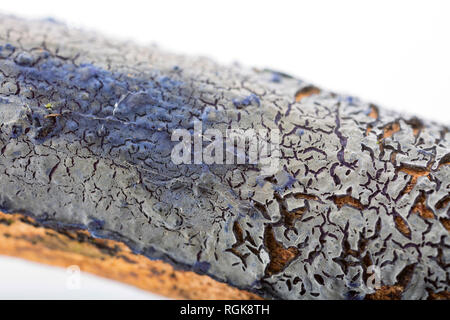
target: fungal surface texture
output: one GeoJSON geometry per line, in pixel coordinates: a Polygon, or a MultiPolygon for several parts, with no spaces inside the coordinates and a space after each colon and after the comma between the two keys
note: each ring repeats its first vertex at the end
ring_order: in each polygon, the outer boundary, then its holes
{"type": "Polygon", "coordinates": [[[426,299],[430,293],[449,292],[450,138],[449,127],[389,111],[358,99],[322,90],[293,77],[272,71],[220,65],[208,59],[171,54],[154,47],[144,47],[69,28],[53,21],[25,21],[7,16],[0,16],[0,208],[6,212],[28,214],[47,226],[87,229],[95,236],[122,241],[140,254],[169,262],[178,268],[188,269],[269,298],[286,299],[361,299],[375,294],[378,289],[400,286],[400,298],[426,299]],[[267,176],[258,164],[174,164],[170,154],[177,143],[170,138],[175,129],[193,130],[197,120],[202,122],[203,130],[214,128],[224,132],[227,128],[280,130],[280,159],[277,171],[267,176]]]}

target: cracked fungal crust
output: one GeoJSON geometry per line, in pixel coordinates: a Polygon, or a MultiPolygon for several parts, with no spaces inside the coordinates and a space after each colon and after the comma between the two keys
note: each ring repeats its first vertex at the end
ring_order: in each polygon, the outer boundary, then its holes
{"type": "Polygon", "coordinates": [[[193,272],[175,270],[170,264],[157,260],[151,260],[141,255],[133,253],[125,244],[112,240],[94,238],[85,230],[58,228],[54,230],[42,226],[30,217],[18,214],[5,214],[0,211],[0,254],[15,256],[37,262],[64,267],[76,265],[84,272],[88,272],[135,286],[141,289],[157,293],[164,296],[176,299],[221,299],[228,300],[232,299],[247,300],[262,299],[257,296],[216,281],[205,275],[199,275],[193,272]]]}
{"type": "Polygon", "coordinates": [[[322,90],[289,76],[272,71],[221,66],[207,59],[182,56],[82,32],[51,21],[24,21],[6,16],[0,17],[0,209],[28,214],[49,226],[69,226],[88,229],[92,235],[126,242],[135,252],[205,274],[239,288],[247,289],[269,298],[294,299],[358,299],[378,294],[369,284],[371,264],[380,269],[382,290],[390,290],[406,300],[424,298],[449,291],[450,137],[449,127],[386,110],[354,98],[322,90]],[[203,128],[278,129],[282,132],[280,170],[272,176],[261,176],[258,165],[174,165],[171,161],[171,132],[179,128],[192,129],[195,120],[203,120],[203,128]]]}

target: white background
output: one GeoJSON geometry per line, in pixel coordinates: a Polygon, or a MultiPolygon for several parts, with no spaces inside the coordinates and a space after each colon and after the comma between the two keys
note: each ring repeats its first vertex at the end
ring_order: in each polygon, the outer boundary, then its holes
{"type": "MultiPolygon", "coordinates": [[[[33,1],[7,0],[0,5],[0,11],[28,17],[52,17],[76,26],[99,31],[115,37],[132,39],[143,44],[156,43],[163,48],[181,53],[206,55],[225,64],[237,61],[248,66],[266,67],[291,74],[333,91],[351,94],[385,107],[416,114],[422,117],[450,125],[450,1],[353,0],[275,1],[271,2],[242,0],[200,1],[88,1],[51,1],[43,0],[33,1]]],[[[88,297],[104,297],[104,286],[90,286],[88,297]]],[[[19,274],[13,285],[30,287],[33,277],[28,277],[21,283],[19,274]]],[[[108,291],[119,294],[130,288],[117,285],[114,292],[108,286],[108,291]]],[[[0,277],[0,298],[5,296],[5,290],[0,277]]],[[[4,258],[0,263],[0,273],[8,264],[4,258]]],[[[30,290],[27,297],[39,295],[41,291],[30,290]]],[[[35,277],[39,277],[41,269],[35,270],[35,277]]],[[[62,292],[58,297],[65,298],[62,292]]],[[[51,284],[52,276],[47,279],[51,284]]]]}

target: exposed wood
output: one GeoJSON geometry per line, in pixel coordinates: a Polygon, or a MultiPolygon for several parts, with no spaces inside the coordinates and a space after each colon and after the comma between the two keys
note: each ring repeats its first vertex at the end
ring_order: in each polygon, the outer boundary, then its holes
{"type": "Polygon", "coordinates": [[[197,274],[193,272],[176,270],[166,262],[151,260],[141,255],[133,253],[127,246],[120,242],[94,238],[85,230],[62,230],[58,231],[41,226],[32,218],[19,214],[7,214],[0,212],[0,254],[17,257],[45,264],[66,268],[73,265],[78,266],[82,271],[125,283],[157,294],[176,299],[216,299],[220,300],[237,299],[252,300],[261,298],[254,294],[234,288],[214,280],[208,276],[197,274]]]}

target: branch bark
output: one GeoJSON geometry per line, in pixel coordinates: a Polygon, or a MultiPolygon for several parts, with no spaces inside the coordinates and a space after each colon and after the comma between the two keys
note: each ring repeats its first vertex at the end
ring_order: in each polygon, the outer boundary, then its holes
{"type": "MultiPolygon", "coordinates": [[[[191,292],[192,286],[169,290],[172,267],[147,261],[144,256],[166,262],[179,270],[189,270],[266,298],[293,299],[353,299],[386,297],[409,299],[448,297],[449,218],[450,188],[450,134],[448,126],[393,112],[355,98],[323,90],[294,77],[274,71],[219,65],[207,59],[172,54],[153,47],[143,47],[75,29],[50,21],[28,21],[1,15],[0,29],[0,209],[16,215],[13,224],[4,226],[2,252],[56,264],[79,260],[89,271],[133,284],[145,283],[145,288],[176,297],[217,297],[213,291],[191,292]],[[202,132],[193,139],[206,135],[205,129],[217,129],[224,135],[229,128],[280,131],[278,170],[268,173],[261,164],[175,164],[170,155],[176,143],[170,138],[176,129],[194,130],[197,122],[203,123],[202,132]],[[152,282],[155,277],[144,272],[145,268],[160,268],[166,275],[158,275],[166,285],[160,286],[152,282]],[[22,231],[24,215],[33,219],[40,226],[22,231]],[[97,247],[98,242],[121,249],[110,256],[97,247]],[[130,260],[140,260],[137,265],[119,257],[124,251],[130,260]],[[55,243],[52,236],[65,244],[48,252],[55,243]],[[78,243],[83,249],[78,256],[72,252],[78,243]],[[101,264],[91,251],[105,259],[101,264]]],[[[182,276],[211,287],[224,289],[223,285],[186,271],[182,276]]],[[[257,298],[245,291],[227,289],[227,297],[257,298]]]]}

